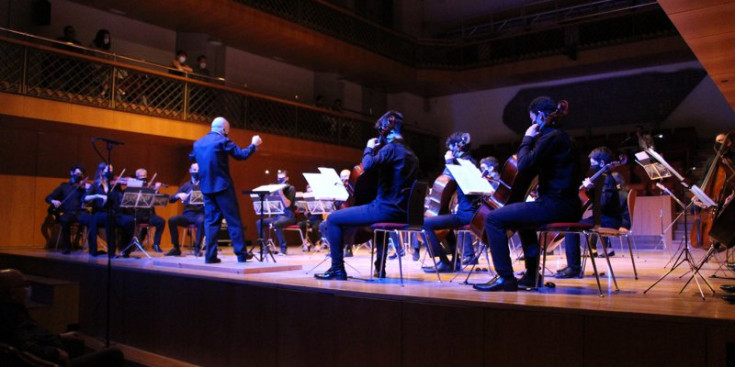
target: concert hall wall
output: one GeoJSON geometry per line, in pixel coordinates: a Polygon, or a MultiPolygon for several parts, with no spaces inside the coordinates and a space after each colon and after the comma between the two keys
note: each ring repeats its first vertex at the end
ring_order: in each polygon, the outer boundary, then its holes
{"type": "MultiPolygon", "coordinates": [[[[48,206],[43,200],[57,185],[68,179],[69,166],[78,162],[84,165],[90,178],[101,159],[95,154],[90,141],[90,137],[101,136],[123,141],[126,145],[113,149],[113,163],[117,173],[125,167],[127,176],[133,175],[136,168],[147,168],[150,177],[158,172],[156,180],[171,185],[160,191],[170,194],[175,193],[181,183],[188,180],[188,157],[193,141],[204,135],[209,129],[208,125],[161,119],[100,109],[73,106],[65,103],[2,94],[2,111],[16,115],[0,115],[0,188],[0,247],[43,247],[46,242],[40,231],[48,206]]],[[[302,172],[317,172],[318,167],[350,168],[360,160],[360,149],[349,148],[260,133],[264,142],[256,155],[243,162],[232,161],[231,170],[238,191],[274,182],[277,169],[288,169],[292,182],[300,192],[306,188],[302,172]]],[[[239,201],[244,224],[248,227],[245,238],[252,239],[255,219],[250,198],[242,196],[239,201]]],[[[248,145],[254,132],[232,129],[231,138],[239,145],[248,145]]],[[[162,217],[167,218],[181,211],[180,205],[173,204],[156,210],[162,217]]],[[[165,250],[170,246],[168,227],[161,242],[165,250]]]]}

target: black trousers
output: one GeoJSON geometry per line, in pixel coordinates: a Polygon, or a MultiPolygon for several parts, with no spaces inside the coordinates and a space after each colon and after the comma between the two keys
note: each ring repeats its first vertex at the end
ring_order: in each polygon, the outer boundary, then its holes
{"type": "Polygon", "coordinates": [[[61,226],[61,234],[62,250],[67,251],[71,250],[71,227],[73,223],[78,223],[82,226],[87,226],[91,218],[91,216],[88,212],[84,211],[77,211],[73,212],[64,212],[59,216],[58,221],[61,226]]]}
{"type": "Polygon", "coordinates": [[[204,194],[204,205],[206,245],[207,248],[205,256],[205,260],[211,260],[217,257],[217,235],[223,218],[227,220],[228,231],[230,236],[235,254],[240,256],[245,254],[243,228],[237,198],[234,187],[230,187],[222,191],[215,193],[204,194]]]}
{"type": "Polygon", "coordinates": [[[500,276],[506,278],[514,276],[506,230],[517,230],[522,243],[527,271],[535,273],[538,269],[539,251],[539,245],[535,230],[542,225],[555,222],[577,222],[580,217],[580,204],[577,198],[564,199],[555,197],[541,196],[535,201],[509,204],[501,208],[489,212],[485,221],[485,228],[496,273],[500,276]]]}
{"type": "Polygon", "coordinates": [[[195,225],[197,230],[197,236],[195,244],[195,248],[200,248],[202,240],[204,236],[204,214],[202,213],[191,211],[185,211],[180,215],[169,218],[168,222],[170,231],[171,240],[174,248],[180,248],[178,229],[179,226],[184,226],[195,225]]]}

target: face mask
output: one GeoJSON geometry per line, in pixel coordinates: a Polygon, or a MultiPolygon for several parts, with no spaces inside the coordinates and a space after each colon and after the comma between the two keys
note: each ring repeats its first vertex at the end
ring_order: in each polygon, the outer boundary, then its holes
{"type": "Polygon", "coordinates": [[[105,45],[110,43],[110,39],[108,38],[104,38],[103,40],[103,44],[105,44],[105,45]]]}
{"type": "Polygon", "coordinates": [[[199,173],[197,172],[190,172],[190,173],[192,180],[197,181],[199,180],[199,173]]]}
{"type": "Polygon", "coordinates": [[[287,182],[287,178],[285,177],[281,177],[277,178],[277,184],[282,184],[287,182]]]}
{"type": "Polygon", "coordinates": [[[28,286],[26,287],[25,288],[25,300],[28,301],[31,299],[32,293],[32,287],[28,286]]]}
{"type": "Polygon", "coordinates": [[[200,63],[199,66],[201,69],[205,69],[207,65],[206,63],[200,63]]]}
{"type": "Polygon", "coordinates": [[[77,183],[75,182],[80,182],[82,179],[83,178],[82,175],[78,174],[73,174],[71,177],[71,181],[77,183]]]}
{"type": "Polygon", "coordinates": [[[183,64],[184,63],[186,62],[186,57],[182,57],[184,56],[178,58],[179,63],[183,64]]]}

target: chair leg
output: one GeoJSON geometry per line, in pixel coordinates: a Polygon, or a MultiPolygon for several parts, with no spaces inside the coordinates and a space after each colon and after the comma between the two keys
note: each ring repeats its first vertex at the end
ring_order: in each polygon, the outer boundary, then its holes
{"type": "Polygon", "coordinates": [[[537,269],[537,271],[532,289],[534,290],[538,290],[538,286],[540,274],[543,273],[546,266],[546,252],[547,246],[546,239],[547,241],[548,232],[541,232],[539,236],[539,243],[544,244],[541,246],[542,256],[542,261],[540,269],[537,269]],[[540,237],[543,236],[543,238],[540,237]]]}
{"type": "MultiPolygon", "coordinates": [[[[437,276],[438,281],[441,283],[441,279],[437,266],[436,258],[433,253],[430,255],[434,264],[434,268],[437,276]]],[[[428,236],[425,231],[426,230],[421,230],[420,234],[427,245],[427,252],[430,252],[430,246],[428,246],[428,236]]]]}
{"type": "Polygon", "coordinates": [[[602,290],[599,274],[594,256],[592,256],[592,249],[591,244],[590,235],[585,233],[586,234],[579,234],[584,236],[586,242],[586,246],[588,251],[589,256],[588,257],[590,260],[593,267],[593,269],[596,280],[598,286],[599,294],[603,298],[604,294],[602,290]]]}
{"type": "Polygon", "coordinates": [[[608,252],[603,242],[604,237],[602,235],[598,234],[597,235],[598,241],[600,242],[608,267],[609,270],[615,286],[615,290],[618,291],[620,290],[618,286],[617,282],[612,265],[611,264],[610,259],[608,255],[608,252]]]}
{"type": "MultiPolygon", "coordinates": [[[[395,249],[399,264],[399,270],[401,286],[404,286],[402,267],[402,255],[401,257],[399,248],[395,249]]],[[[398,246],[405,250],[405,246],[402,234],[398,231],[397,230],[393,232],[398,236],[399,242],[398,246]]]]}
{"type": "Polygon", "coordinates": [[[373,274],[374,272],[372,271],[374,254],[376,249],[375,245],[377,242],[377,233],[380,231],[376,229],[375,231],[374,229],[374,235],[370,248],[370,262],[369,266],[370,268],[370,279],[372,282],[373,278],[373,274]]]}
{"type": "MultiPolygon", "coordinates": [[[[634,272],[635,279],[638,280],[638,276],[637,269],[635,263],[635,259],[634,259],[630,236],[625,236],[627,242],[630,255],[633,268],[634,272]]],[[[621,238],[621,243],[622,241],[622,236],[621,238]]]]}

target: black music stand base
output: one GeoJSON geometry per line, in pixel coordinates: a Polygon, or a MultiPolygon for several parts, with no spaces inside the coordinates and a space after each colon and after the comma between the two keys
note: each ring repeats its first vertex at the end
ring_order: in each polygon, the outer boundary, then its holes
{"type": "Polygon", "coordinates": [[[693,274],[681,289],[679,293],[680,294],[685,290],[692,280],[694,280],[698,288],[700,296],[705,301],[704,291],[697,277],[701,278],[704,283],[708,286],[714,296],[716,292],[708,281],[699,271],[711,253],[712,247],[708,250],[707,254],[701,264],[697,265],[696,266],[690,249],[689,238],[689,232],[687,228],[688,210],[687,212],[688,205],[684,209],[684,245],[680,247],[676,256],[676,260],[670,270],[643,292],[645,294],[659,283],[680,266],[685,263],[689,265],[689,270],[693,274]]]}
{"type": "Polygon", "coordinates": [[[264,238],[263,228],[264,214],[263,207],[265,196],[269,194],[269,192],[261,191],[256,191],[244,190],[243,193],[246,194],[257,194],[260,202],[260,209],[259,213],[260,223],[260,228],[258,236],[259,236],[249,251],[256,259],[260,262],[268,261],[268,255],[273,262],[273,264],[277,262],[273,253],[264,238]],[[259,246],[259,258],[252,253],[256,246],[259,246]]]}

